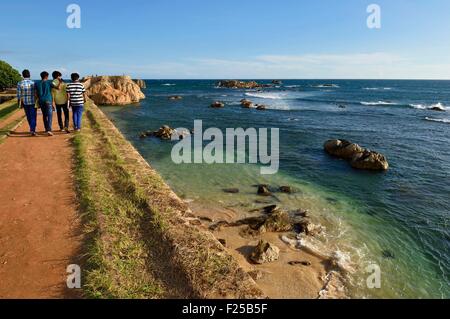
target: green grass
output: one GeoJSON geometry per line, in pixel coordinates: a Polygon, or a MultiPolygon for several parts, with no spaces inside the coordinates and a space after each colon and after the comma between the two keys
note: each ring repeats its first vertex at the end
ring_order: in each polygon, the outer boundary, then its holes
{"type": "Polygon", "coordinates": [[[7,136],[10,132],[12,130],[23,121],[23,117],[20,118],[15,120],[4,127],[0,128],[0,144],[2,144],[7,136]]]}
{"type": "Polygon", "coordinates": [[[18,105],[14,100],[3,103],[3,104],[0,105],[0,121],[5,119],[12,115],[15,111],[19,110],[18,105]]]}
{"type": "Polygon", "coordinates": [[[148,250],[148,242],[141,235],[141,222],[146,218],[147,208],[145,204],[136,194],[134,184],[131,178],[121,167],[121,160],[117,155],[113,145],[103,138],[99,128],[88,111],[83,132],[74,138],[74,142],[76,157],[76,177],[77,187],[84,224],[86,239],[85,251],[87,256],[84,275],[84,293],[87,298],[158,298],[163,296],[164,292],[163,285],[154,277],[147,263],[149,257],[148,250]]]}

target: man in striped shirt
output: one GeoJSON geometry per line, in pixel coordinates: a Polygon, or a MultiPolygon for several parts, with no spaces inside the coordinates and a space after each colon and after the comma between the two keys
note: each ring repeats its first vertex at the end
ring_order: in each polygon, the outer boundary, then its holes
{"type": "Polygon", "coordinates": [[[74,130],[78,133],[81,129],[82,117],[84,106],[86,100],[85,95],[85,88],[83,84],[79,82],[80,75],[74,72],[71,76],[72,83],[69,83],[66,88],[69,104],[72,109],[73,116],[74,130]]]}
{"type": "Polygon", "coordinates": [[[17,88],[17,96],[19,108],[23,108],[25,112],[28,123],[30,127],[30,131],[32,136],[36,136],[36,132],[37,112],[35,105],[36,101],[36,91],[35,84],[30,78],[30,70],[25,70],[22,72],[23,80],[18,83],[17,88]]]}

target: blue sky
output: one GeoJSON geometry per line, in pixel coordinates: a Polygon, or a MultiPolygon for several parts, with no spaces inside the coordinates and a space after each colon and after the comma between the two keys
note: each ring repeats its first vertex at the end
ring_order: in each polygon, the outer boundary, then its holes
{"type": "Polygon", "coordinates": [[[132,1],[52,0],[42,1],[22,0],[17,2],[9,1],[0,5],[0,57],[19,69],[29,68],[35,76],[43,70],[61,69],[66,76],[73,71],[88,74],[129,74],[135,77],[160,79],[193,78],[423,78],[450,79],[450,1],[446,0],[280,0],[276,1],[262,0],[140,0],[132,1]],[[366,7],[373,2],[381,6],[381,29],[368,29],[366,7]],[[66,7],[74,2],[81,7],[81,29],[68,29],[66,7]]]}

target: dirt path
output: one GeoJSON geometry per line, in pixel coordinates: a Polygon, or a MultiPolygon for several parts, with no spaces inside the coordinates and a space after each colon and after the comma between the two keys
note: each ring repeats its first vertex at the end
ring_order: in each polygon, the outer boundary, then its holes
{"type": "MultiPolygon", "coordinates": [[[[73,298],[78,296],[77,292],[66,288],[66,267],[77,262],[77,256],[81,247],[80,221],[76,204],[76,196],[73,186],[73,149],[71,145],[72,135],[55,132],[55,137],[47,137],[42,133],[37,137],[28,137],[28,125],[26,120],[0,147],[0,298],[73,298]]],[[[42,116],[38,114],[38,131],[43,132],[42,116]]],[[[56,132],[56,118],[55,113],[53,124],[56,132]]]]}

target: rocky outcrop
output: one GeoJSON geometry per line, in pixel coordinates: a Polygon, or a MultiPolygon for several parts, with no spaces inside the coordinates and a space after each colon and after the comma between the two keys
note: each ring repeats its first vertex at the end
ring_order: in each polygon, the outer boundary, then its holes
{"type": "Polygon", "coordinates": [[[324,148],[327,153],[333,156],[349,161],[352,167],[357,169],[372,170],[381,170],[381,171],[389,169],[389,164],[385,156],[379,153],[368,150],[363,148],[357,144],[344,140],[330,140],[325,143],[324,148]]]}
{"type": "Polygon", "coordinates": [[[141,89],[145,89],[147,86],[146,87],[146,82],[144,80],[140,79],[133,79],[133,83],[134,81],[141,89]]]}
{"type": "Polygon", "coordinates": [[[280,251],[280,249],[276,246],[266,241],[263,240],[262,239],[254,249],[250,256],[251,261],[252,261],[257,264],[261,264],[273,262],[279,259],[280,251]]]}
{"type": "Polygon", "coordinates": [[[181,96],[175,95],[177,96],[171,96],[167,99],[172,100],[181,100],[184,98],[181,96]]]}
{"type": "Polygon", "coordinates": [[[218,88],[219,87],[225,88],[242,89],[252,89],[266,87],[266,85],[263,85],[258,83],[254,81],[247,81],[249,82],[234,80],[225,80],[217,83],[218,88]]]}
{"type": "Polygon", "coordinates": [[[83,82],[85,86],[87,94],[97,105],[126,105],[136,103],[145,98],[145,96],[138,85],[128,76],[99,76],[97,77],[91,77],[85,78],[83,82]]]}

